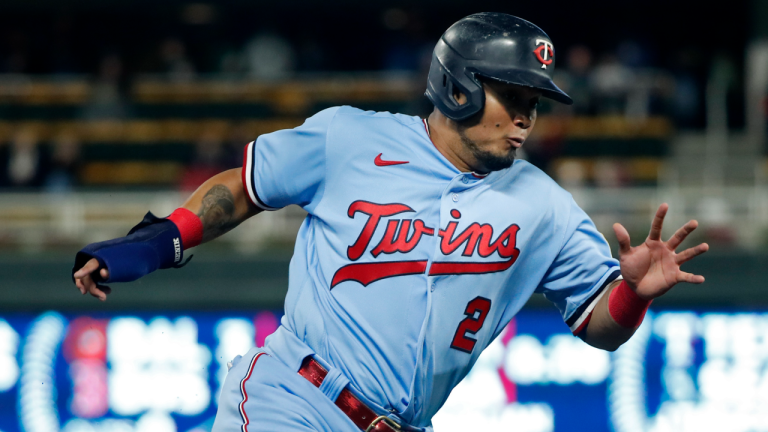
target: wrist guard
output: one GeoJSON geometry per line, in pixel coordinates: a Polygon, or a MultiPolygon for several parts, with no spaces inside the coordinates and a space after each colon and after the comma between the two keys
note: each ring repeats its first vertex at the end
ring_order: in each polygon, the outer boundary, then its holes
{"type": "Polygon", "coordinates": [[[611,292],[608,304],[609,312],[614,321],[622,327],[635,329],[639,327],[652,301],[640,298],[627,284],[623,279],[622,282],[611,292]]]}
{"type": "Polygon", "coordinates": [[[178,227],[170,220],[156,217],[149,211],[142,221],[130,230],[127,236],[111,240],[90,244],[77,253],[73,270],[73,274],[87,263],[90,259],[95,258],[99,261],[100,268],[106,268],[109,272],[109,278],[105,280],[100,275],[98,270],[93,272],[92,276],[97,283],[124,282],[133,281],[158,269],[182,267],[183,247],[178,227]]]}

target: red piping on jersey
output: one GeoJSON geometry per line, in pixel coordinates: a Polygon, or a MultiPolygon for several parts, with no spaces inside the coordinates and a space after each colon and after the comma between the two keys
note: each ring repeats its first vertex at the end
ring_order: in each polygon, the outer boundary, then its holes
{"type": "Polygon", "coordinates": [[[248,372],[241,382],[240,386],[243,399],[239,407],[240,412],[243,419],[244,423],[241,428],[241,432],[248,432],[249,420],[245,411],[244,406],[248,399],[248,396],[245,387],[246,382],[251,376],[256,362],[261,355],[266,354],[264,351],[254,356],[249,366],[248,372]]]}
{"type": "Polygon", "coordinates": [[[582,323],[574,330],[573,329],[572,334],[576,336],[580,334],[582,330],[584,330],[589,322],[590,322],[592,314],[592,312],[589,312],[589,313],[582,323]]]}
{"type": "Polygon", "coordinates": [[[242,179],[243,187],[250,202],[257,207],[263,210],[279,210],[266,204],[265,204],[258,195],[258,193],[252,180],[252,172],[254,171],[255,155],[254,156],[256,142],[254,141],[245,146],[242,171],[242,179]]]}
{"type": "Polygon", "coordinates": [[[243,165],[241,171],[242,184],[248,198],[248,199],[253,205],[258,206],[258,204],[253,201],[249,192],[246,175],[248,157],[249,155],[249,150],[251,143],[245,146],[243,160],[243,165]]]}

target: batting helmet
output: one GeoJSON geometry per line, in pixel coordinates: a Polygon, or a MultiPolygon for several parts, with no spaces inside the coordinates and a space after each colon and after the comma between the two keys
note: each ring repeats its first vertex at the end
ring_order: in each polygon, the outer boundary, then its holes
{"type": "Polygon", "coordinates": [[[445,116],[454,120],[463,120],[480,111],[485,104],[485,95],[478,76],[485,77],[540,90],[544,96],[566,104],[572,104],[572,99],[554,84],[552,77],[554,70],[554,48],[549,37],[537,26],[520,18],[500,13],[479,13],[465,17],[446,30],[434,49],[428,79],[426,95],[445,116]],[[454,87],[467,96],[467,103],[460,105],[454,98],[454,87]]]}

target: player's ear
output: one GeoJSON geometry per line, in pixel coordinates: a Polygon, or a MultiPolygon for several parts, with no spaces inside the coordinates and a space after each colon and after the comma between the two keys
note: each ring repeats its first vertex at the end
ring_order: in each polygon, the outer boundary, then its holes
{"type": "Polygon", "coordinates": [[[459,105],[463,105],[467,103],[468,101],[467,96],[462,93],[455,84],[453,87],[453,96],[456,101],[459,105]]]}

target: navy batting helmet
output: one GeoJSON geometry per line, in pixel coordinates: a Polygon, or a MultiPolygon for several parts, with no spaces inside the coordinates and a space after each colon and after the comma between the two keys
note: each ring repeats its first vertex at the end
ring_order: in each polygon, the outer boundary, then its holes
{"type": "Polygon", "coordinates": [[[454,120],[463,120],[480,111],[485,104],[485,95],[478,76],[485,77],[540,90],[544,96],[566,104],[572,104],[572,99],[552,82],[555,54],[553,45],[547,34],[534,24],[520,18],[500,13],[478,13],[466,17],[455,23],[444,33],[434,49],[428,79],[426,95],[445,116],[454,120]],[[467,96],[468,102],[461,105],[454,98],[454,87],[467,96]]]}

